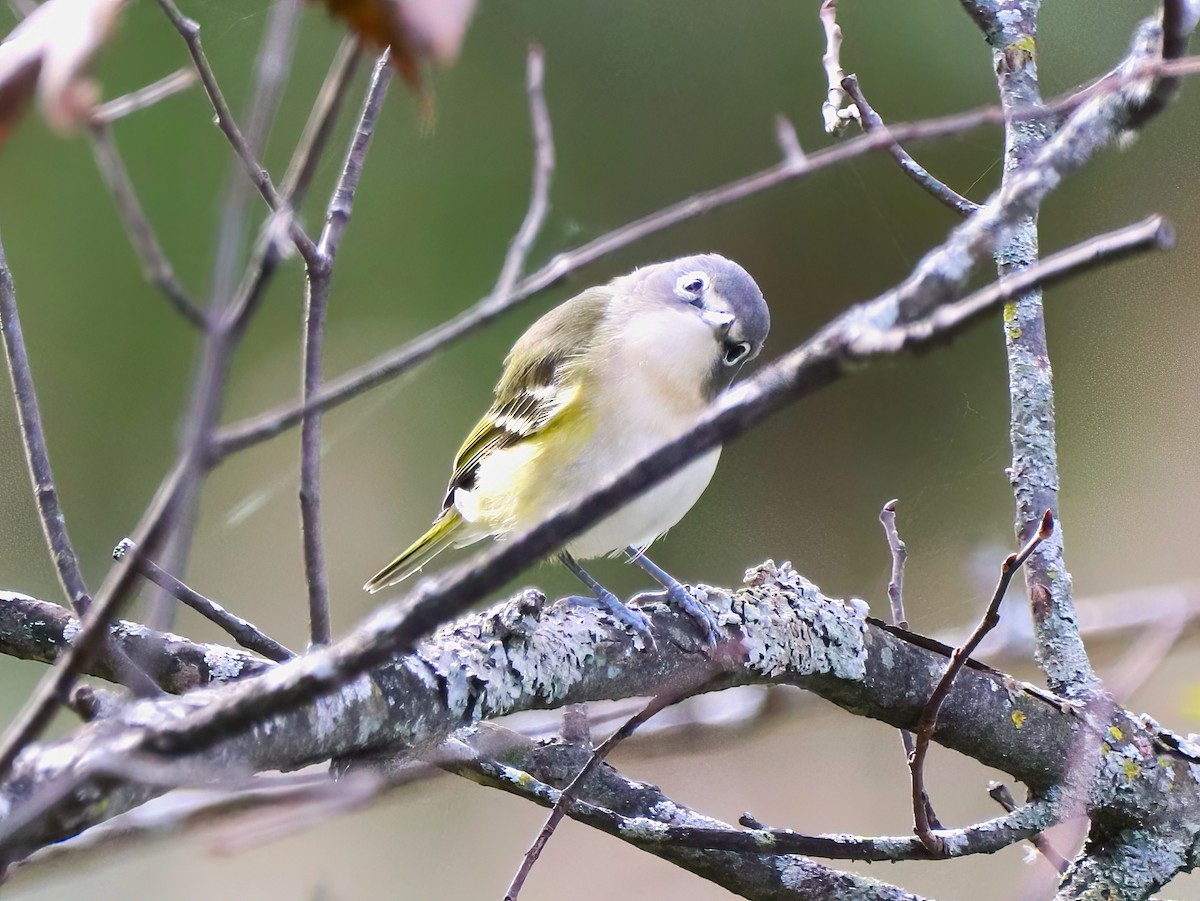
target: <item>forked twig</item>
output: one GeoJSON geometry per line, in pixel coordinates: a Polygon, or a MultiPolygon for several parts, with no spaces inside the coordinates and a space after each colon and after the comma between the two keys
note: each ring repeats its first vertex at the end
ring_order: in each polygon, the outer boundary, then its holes
{"type": "MultiPolygon", "coordinates": [[[[888,151],[896,161],[904,173],[929,194],[962,216],[969,216],[979,208],[978,204],[964,197],[936,178],[922,166],[897,142],[892,142],[888,147],[888,151]]],[[[857,108],[864,131],[868,132],[886,129],[886,125],[867,100],[858,83],[856,75],[852,74],[842,79],[841,86],[857,108]]]]}
{"type": "MultiPolygon", "coordinates": [[[[903,581],[907,552],[906,546],[899,536],[896,524],[896,510],[899,499],[892,499],[883,506],[879,518],[884,530],[891,557],[891,571],[887,588],[892,624],[902,629],[908,630],[909,626],[904,607],[903,594],[903,581]]],[[[909,730],[901,728],[899,732],[905,754],[906,763],[911,760],[915,747],[913,734],[909,730]]],[[[926,815],[930,823],[936,828],[942,828],[930,801],[926,798],[926,815]]]]}
{"type": "MultiPolygon", "coordinates": [[[[342,236],[352,214],[354,198],[390,78],[389,54],[385,52],[377,61],[354,135],[346,155],[342,172],[330,198],[321,235],[313,259],[306,262],[305,328],[302,346],[302,397],[309,398],[319,390],[322,378],[324,331],[333,268],[342,236]]],[[[320,518],[320,455],[321,413],[313,412],[305,416],[301,432],[300,508],[306,580],[308,590],[310,635],[313,645],[329,644],[332,635],[320,518]]]]}
{"type": "Polygon", "coordinates": [[[555,152],[551,122],[544,94],[544,52],[540,46],[532,45],[527,52],[526,86],[534,147],[534,162],[530,199],[525,217],[509,245],[502,268],[492,292],[493,296],[504,296],[510,294],[523,272],[528,255],[543,224],[549,208],[549,191],[555,164],[555,152]]]}
{"type": "MultiPolygon", "coordinates": [[[[172,0],[159,0],[159,5],[184,40],[203,87],[214,109],[217,124],[242,162],[251,180],[271,210],[277,213],[285,212],[285,204],[268,173],[256,156],[229,109],[200,41],[200,27],[198,23],[183,15],[172,0]]],[[[294,217],[288,216],[287,233],[303,259],[309,261],[316,252],[316,246],[294,217]]]]}
{"type": "Polygon", "coordinates": [[[840,52],[842,40],[842,31],[836,20],[836,10],[837,0],[823,0],[819,12],[826,39],[826,47],[822,60],[827,80],[827,95],[821,109],[825,132],[832,135],[839,133],[851,121],[858,118],[858,108],[845,106],[846,94],[843,89],[842,82],[845,76],[840,61],[840,52]]]}
{"type": "Polygon", "coordinates": [[[933,853],[941,853],[942,841],[934,832],[928,813],[928,795],[925,787],[924,766],[929,746],[936,728],[938,714],[950,691],[955,679],[982,640],[999,622],[999,608],[1014,575],[1041,543],[1050,537],[1054,530],[1054,518],[1048,510],[1044,515],[1038,530],[1018,552],[1008,556],[1003,563],[997,586],[981,620],[963,646],[955,649],[941,678],[923,709],[915,731],[915,747],[910,759],[915,832],[923,844],[933,853]]]}

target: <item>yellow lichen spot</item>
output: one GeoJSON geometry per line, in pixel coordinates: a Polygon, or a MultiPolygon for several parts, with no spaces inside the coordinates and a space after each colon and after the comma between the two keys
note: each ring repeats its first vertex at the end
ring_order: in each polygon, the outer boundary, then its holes
{"type": "Polygon", "coordinates": [[[1036,43],[1033,37],[1028,35],[1020,38],[1008,45],[1007,49],[1018,50],[1027,53],[1031,56],[1036,55],[1036,43]]]}
{"type": "Polygon", "coordinates": [[[1006,324],[1012,324],[1016,319],[1017,308],[1015,302],[1009,302],[1004,305],[1003,314],[1003,319],[1006,324]]]}
{"type": "Polygon", "coordinates": [[[1018,709],[1013,711],[1011,718],[1016,729],[1021,729],[1026,722],[1027,716],[1023,711],[1018,709]]]}
{"type": "Polygon", "coordinates": [[[1124,772],[1127,778],[1131,780],[1137,778],[1141,773],[1141,767],[1137,762],[1131,759],[1127,759],[1123,765],[1124,772]]]}
{"type": "Polygon", "coordinates": [[[1111,746],[1106,743],[1102,743],[1100,750],[1102,757],[1108,756],[1112,750],[1111,746]]]}
{"type": "Polygon", "coordinates": [[[517,780],[517,784],[523,788],[527,788],[533,785],[536,780],[528,773],[524,771],[520,771],[517,780]]]}
{"type": "Polygon", "coordinates": [[[1115,740],[1119,741],[1123,739],[1124,737],[1122,730],[1115,725],[1111,725],[1108,731],[1111,737],[1115,740]]]}

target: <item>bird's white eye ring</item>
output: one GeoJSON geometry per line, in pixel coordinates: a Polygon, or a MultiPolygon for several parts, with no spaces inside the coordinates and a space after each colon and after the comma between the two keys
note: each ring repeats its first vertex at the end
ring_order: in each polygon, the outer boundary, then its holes
{"type": "Polygon", "coordinates": [[[702,272],[692,272],[680,276],[677,281],[675,290],[678,295],[689,302],[703,294],[708,288],[708,279],[702,272]]]}
{"type": "Polygon", "coordinates": [[[731,366],[735,365],[741,361],[747,356],[751,349],[750,343],[740,342],[739,343],[728,345],[725,350],[723,357],[723,361],[726,366],[731,366]]]}

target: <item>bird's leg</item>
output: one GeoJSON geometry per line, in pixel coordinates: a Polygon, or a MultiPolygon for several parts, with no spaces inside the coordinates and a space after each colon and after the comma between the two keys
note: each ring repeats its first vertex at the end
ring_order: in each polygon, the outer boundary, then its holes
{"type": "Polygon", "coordinates": [[[650,629],[650,620],[644,613],[626,606],[619,598],[599,584],[592,576],[585,571],[569,552],[563,550],[560,554],[561,561],[569,569],[594,593],[595,597],[577,596],[567,597],[567,601],[585,606],[597,606],[605,610],[620,622],[630,627],[645,638],[649,647],[655,647],[655,642],[650,629]]]}
{"type": "Polygon", "coordinates": [[[645,598],[664,599],[695,619],[704,630],[709,644],[714,645],[718,642],[720,634],[720,626],[708,607],[698,602],[686,587],[647,557],[643,550],[630,546],[625,549],[631,561],[640,567],[666,589],[663,593],[649,592],[638,595],[638,599],[645,598]]]}

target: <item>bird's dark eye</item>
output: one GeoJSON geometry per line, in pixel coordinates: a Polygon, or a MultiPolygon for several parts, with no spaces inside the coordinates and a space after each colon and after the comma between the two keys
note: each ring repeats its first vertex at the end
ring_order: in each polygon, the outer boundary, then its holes
{"type": "Polygon", "coordinates": [[[739,343],[728,345],[725,350],[723,361],[725,365],[730,366],[735,365],[746,357],[751,348],[749,344],[745,342],[739,342],[739,343]]]}
{"type": "Polygon", "coordinates": [[[695,279],[685,285],[684,289],[687,293],[698,294],[702,292],[704,287],[704,282],[700,279],[695,279]]]}

